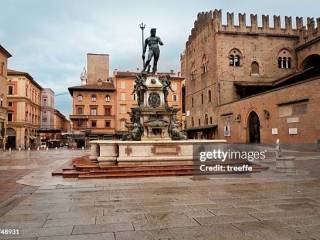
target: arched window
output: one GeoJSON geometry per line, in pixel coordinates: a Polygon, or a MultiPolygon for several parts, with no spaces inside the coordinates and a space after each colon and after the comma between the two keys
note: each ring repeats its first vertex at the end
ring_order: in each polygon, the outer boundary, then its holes
{"type": "Polygon", "coordinates": [[[211,98],[211,90],[209,90],[208,93],[208,102],[210,103],[212,99],[211,98]]]}
{"type": "Polygon", "coordinates": [[[106,95],[105,100],[106,102],[110,102],[111,99],[109,95],[106,95]]]}
{"type": "Polygon", "coordinates": [[[283,69],[290,69],[292,66],[292,56],[290,52],[286,49],[283,49],[279,52],[278,57],[278,68],[283,69]]]}
{"type": "Polygon", "coordinates": [[[192,116],[191,120],[191,124],[193,128],[194,126],[194,118],[192,116]]]}
{"type": "Polygon", "coordinates": [[[204,103],[203,92],[201,95],[201,104],[203,104],[204,103]]]}
{"type": "Polygon", "coordinates": [[[83,99],[83,97],[80,93],[77,97],[77,99],[80,103],[83,99]]]}
{"type": "Polygon", "coordinates": [[[194,100],[192,96],[191,103],[191,107],[194,107],[194,100]]]}
{"type": "Polygon", "coordinates": [[[95,94],[94,94],[92,95],[91,96],[91,100],[92,102],[96,102],[97,99],[95,94]]]}
{"type": "Polygon", "coordinates": [[[202,60],[202,67],[201,65],[202,72],[203,74],[207,72],[208,70],[208,61],[206,56],[204,53],[202,60]]]}
{"type": "Polygon", "coordinates": [[[252,61],[251,68],[251,75],[259,75],[259,65],[255,60],[253,63],[252,61]]]}
{"type": "Polygon", "coordinates": [[[240,51],[238,49],[234,49],[230,51],[229,56],[229,66],[239,67],[241,64],[242,55],[240,51]]]}
{"type": "Polygon", "coordinates": [[[208,119],[208,114],[205,114],[205,123],[207,126],[209,122],[208,119]]]}

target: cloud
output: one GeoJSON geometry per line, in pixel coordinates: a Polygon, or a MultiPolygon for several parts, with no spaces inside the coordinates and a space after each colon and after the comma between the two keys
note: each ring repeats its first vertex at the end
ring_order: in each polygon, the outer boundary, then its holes
{"type": "MultiPolygon", "coordinates": [[[[147,24],[146,35],[148,35],[151,27],[156,27],[158,32],[165,44],[161,49],[161,54],[159,64],[159,71],[179,70],[179,59],[198,12],[212,10],[216,8],[223,9],[224,13],[228,11],[255,13],[308,16],[317,16],[320,3],[310,0],[306,0],[302,3],[296,0],[270,1],[265,2],[249,0],[244,1],[226,0],[177,0],[173,1],[165,0],[160,1],[142,0],[137,1],[121,0],[116,1],[106,0],[57,0],[53,1],[33,0],[24,1],[14,0],[2,0],[2,5],[5,9],[0,16],[0,43],[6,47],[13,55],[9,62],[9,67],[20,70],[27,71],[44,87],[50,87],[57,93],[67,92],[67,87],[80,84],[79,76],[86,61],[86,53],[90,52],[97,53],[110,53],[110,69],[133,70],[141,66],[141,34],[138,24],[143,21],[147,24]]],[[[71,101],[69,95],[62,95],[56,98],[56,107],[68,116],[71,111],[71,101]]]]}

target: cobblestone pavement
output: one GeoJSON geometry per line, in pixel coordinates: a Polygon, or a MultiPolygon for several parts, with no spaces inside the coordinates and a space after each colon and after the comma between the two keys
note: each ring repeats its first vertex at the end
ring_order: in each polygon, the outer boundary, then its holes
{"type": "Polygon", "coordinates": [[[193,240],[216,239],[276,240],[289,239],[302,240],[320,239],[320,158],[318,153],[297,154],[298,174],[290,175],[276,173],[274,169],[275,163],[271,158],[264,163],[271,168],[267,171],[252,175],[233,175],[136,178],[116,179],[78,180],[51,176],[51,172],[74,157],[89,154],[84,151],[53,150],[46,152],[30,152],[0,153],[0,164],[1,178],[0,192],[7,194],[2,199],[0,214],[0,229],[19,229],[20,235],[0,235],[0,239],[27,239],[50,240],[78,239],[129,240],[174,239],[193,240]]]}

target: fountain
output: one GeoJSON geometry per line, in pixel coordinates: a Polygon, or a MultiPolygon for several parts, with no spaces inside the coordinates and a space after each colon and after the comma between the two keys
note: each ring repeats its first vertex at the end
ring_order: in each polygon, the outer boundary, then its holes
{"type": "MultiPolygon", "coordinates": [[[[90,159],[98,161],[100,167],[113,165],[130,164],[165,164],[167,163],[192,164],[193,158],[193,148],[195,144],[214,143],[222,143],[226,141],[222,140],[187,140],[186,134],[181,131],[181,123],[177,121],[176,114],[180,109],[169,106],[167,98],[169,94],[169,91],[173,91],[171,87],[170,75],[166,74],[157,74],[157,65],[160,53],[159,46],[164,44],[156,34],[156,29],[152,28],[149,36],[145,41],[143,38],[142,50],[143,68],[142,72],[136,75],[134,89],[132,93],[137,95],[137,107],[131,109],[130,118],[130,122],[125,123],[129,133],[124,136],[122,140],[103,140],[91,141],[91,154],[90,159]],[[149,48],[147,60],[145,62],[145,55],[147,47],[149,48]],[[153,63],[152,72],[150,72],[150,63],[153,58],[153,63]]],[[[145,25],[140,25],[143,32],[145,25]]]]}

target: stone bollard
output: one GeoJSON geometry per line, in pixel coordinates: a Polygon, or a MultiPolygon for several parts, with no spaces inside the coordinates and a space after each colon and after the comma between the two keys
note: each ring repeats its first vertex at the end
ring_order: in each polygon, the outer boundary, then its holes
{"type": "Polygon", "coordinates": [[[41,150],[40,149],[39,145],[37,148],[37,151],[41,150]]]}
{"type": "Polygon", "coordinates": [[[9,149],[10,154],[12,151],[11,146],[9,149]]]}
{"type": "Polygon", "coordinates": [[[279,139],[277,139],[276,144],[276,168],[277,172],[282,173],[291,174],[295,174],[296,172],[295,161],[295,157],[291,156],[283,156],[279,139]]]}
{"type": "Polygon", "coordinates": [[[29,153],[31,149],[30,148],[29,146],[28,149],[29,153]]]}
{"type": "Polygon", "coordinates": [[[295,157],[293,156],[281,156],[276,159],[276,168],[277,172],[282,173],[291,174],[295,174],[296,172],[295,161],[295,157]]]}
{"type": "Polygon", "coordinates": [[[81,149],[84,150],[84,146],[83,145],[81,149]]]}
{"type": "Polygon", "coordinates": [[[276,144],[276,158],[282,157],[281,146],[280,145],[280,141],[281,140],[277,139],[276,144]]]}
{"type": "Polygon", "coordinates": [[[20,148],[19,146],[18,151],[21,151],[21,147],[20,148]]]}

